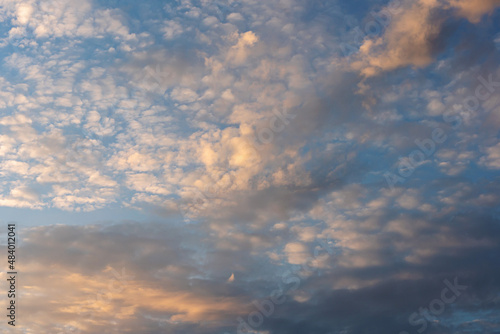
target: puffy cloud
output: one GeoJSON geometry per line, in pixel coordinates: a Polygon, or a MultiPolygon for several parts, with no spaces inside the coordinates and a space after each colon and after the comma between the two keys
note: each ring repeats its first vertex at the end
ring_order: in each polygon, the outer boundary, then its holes
{"type": "Polygon", "coordinates": [[[154,175],[148,174],[143,173],[141,174],[132,174],[128,175],[127,180],[127,186],[131,189],[141,192],[146,192],[156,194],[168,195],[171,192],[167,190],[167,186],[162,184],[154,175]]]}
{"type": "Polygon", "coordinates": [[[289,243],[285,246],[284,251],[288,258],[288,262],[291,264],[300,264],[305,263],[309,255],[309,251],[305,245],[300,243],[295,242],[293,243],[289,243]]]}
{"type": "Polygon", "coordinates": [[[247,32],[237,35],[237,41],[235,45],[229,50],[228,55],[228,60],[232,63],[239,65],[243,64],[249,56],[250,48],[256,44],[260,40],[255,33],[251,31],[247,31],[247,32]]]}
{"type": "Polygon", "coordinates": [[[496,2],[432,1],[404,2],[380,37],[366,38],[350,66],[337,55],[339,44],[351,35],[342,29],[341,22],[379,9],[368,2],[362,11],[354,6],[343,7],[327,1],[286,0],[227,2],[200,1],[107,3],[42,0],[35,2],[6,1],[0,12],[4,23],[12,25],[2,37],[4,70],[0,82],[0,157],[0,204],[16,214],[35,209],[46,217],[71,217],[65,222],[112,219],[115,214],[146,218],[139,222],[113,222],[108,226],[54,226],[23,229],[24,308],[33,315],[26,324],[26,332],[55,333],[76,328],[83,334],[105,332],[111,326],[118,331],[210,334],[236,331],[240,315],[246,322],[257,301],[280,289],[288,297],[254,332],[267,333],[361,333],[378,328],[383,332],[407,330],[407,316],[436,297],[436,283],[460,275],[474,290],[475,302],[465,298],[446,313],[433,330],[445,333],[464,327],[463,313],[483,324],[476,305],[492,305],[490,296],[499,294],[493,256],[498,250],[496,162],[498,94],[468,109],[463,100],[474,95],[480,73],[490,81],[481,92],[493,93],[497,88],[498,50],[493,46],[490,23],[479,19],[486,13],[497,19],[496,2]],[[433,129],[441,127],[449,139],[437,144],[410,176],[389,190],[383,174],[398,168],[399,158],[422,148],[415,140],[432,138],[433,129]],[[451,23],[454,33],[459,44],[450,49],[447,38],[451,23]],[[490,277],[492,283],[485,286],[483,277],[490,277]],[[40,310],[42,301],[53,306],[40,310]],[[472,162],[478,157],[480,170],[472,162]]]}
{"type": "Polygon", "coordinates": [[[164,34],[164,38],[168,40],[169,40],[174,38],[183,33],[183,27],[178,23],[174,21],[166,21],[163,30],[164,34]]]}
{"type": "Polygon", "coordinates": [[[495,146],[492,146],[485,149],[485,151],[486,155],[480,158],[480,159],[479,163],[483,166],[490,169],[500,169],[500,144],[496,144],[495,146]]]}
{"type": "Polygon", "coordinates": [[[178,101],[184,103],[190,103],[195,101],[199,98],[198,97],[197,93],[192,90],[188,88],[176,88],[171,92],[171,96],[173,100],[178,101]]]}
{"type": "Polygon", "coordinates": [[[435,55],[445,47],[444,22],[454,14],[466,18],[473,23],[477,23],[484,14],[490,13],[500,4],[499,0],[486,0],[466,1],[456,0],[448,1],[426,0],[418,1],[403,1],[399,8],[389,7],[381,11],[381,15],[388,20],[388,25],[382,36],[373,38],[365,38],[351,66],[356,70],[360,71],[363,75],[368,77],[409,65],[420,68],[429,65],[434,59],[435,55]],[[447,10],[452,9],[452,14],[447,10]]]}
{"type": "Polygon", "coordinates": [[[492,13],[494,9],[500,6],[500,1],[496,0],[478,0],[474,1],[456,0],[452,0],[448,2],[452,7],[458,9],[458,15],[466,18],[470,21],[474,23],[478,23],[483,15],[492,13]]]}
{"type": "Polygon", "coordinates": [[[39,192],[27,185],[17,182],[16,185],[13,185],[8,194],[9,195],[0,196],[0,206],[6,207],[23,208],[36,209],[40,209],[46,205],[40,200],[40,196],[39,192]]]}
{"type": "Polygon", "coordinates": [[[17,6],[17,20],[18,20],[20,24],[27,24],[30,19],[32,14],[33,14],[33,8],[30,4],[24,3],[17,6]]]}

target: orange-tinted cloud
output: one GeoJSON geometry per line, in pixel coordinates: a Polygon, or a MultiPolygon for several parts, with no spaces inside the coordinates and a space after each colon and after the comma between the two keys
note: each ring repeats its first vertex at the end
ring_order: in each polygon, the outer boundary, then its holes
{"type": "Polygon", "coordinates": [[[382,36],[371,39],[365,39],[354,62],[351,64],[352,68],[360,72],[363,76],[368,77],[376,75],[382,72],[389,71],[406,66],[424,67],[433,62],[436,53],[442,48],[440,37],[444,21],[452,15],[465,18],[474,23],[478,23],[483,15],[490,13],[500,4],[500,0],[453,0],[446,2],[434,0],[419,0],[406,2],[391,18],[391,22],[382,36]]]}

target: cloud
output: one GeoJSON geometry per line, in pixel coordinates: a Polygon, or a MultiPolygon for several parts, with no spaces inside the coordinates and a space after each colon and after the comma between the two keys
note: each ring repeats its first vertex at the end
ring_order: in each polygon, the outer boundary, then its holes
{"type": "Polygon", "coordinates": [[[25,309],[33,311],[38,308],[40,300],[44,299],[55,307],[38,310],[24,328],[32,330],[37,329],[41,332],[48,332],[66,324],[71,324],[85,333],[91,333],[100,329],[107,319],[115,318],[119,327],[127,326],[130,320],[142,321],[148,319],[149,324],[158,327],[161,321],[154,322],[152,318],[158,316],[174,326],[178,326],[207,321],[212,327],[235,312],[248,308],[238,294],[231,296],[229,287],[226,296],[211,294],[209,286],[223,288],[225,281],[211,281],[197,279],[198,271],[187,262],[183,264],[177,261],[182,258],[186,260],[194,255],[192,250],[185,249],[184,253],[176,254],[178,247],[170,242],[166,244],[164,237],[181,242],[179,238],[170,233],[179,233],[160,225],[149,225],[144,229],[134,223],[107,227],[97,226],[78,227],[56,226],[26,230],[23,238],[25,251],[31,256],[23,263],[23,271],[26,275],[21,288],[27,293],[23,297],[25,309]],[[68,250],[65,254],[57,253],[49,244],[56,240],[65,244],[68,250]],[[154,271],[159,280],[154,284],[142,273],[154,271]],[[147,239],[140,241],[135,234],[129,234],[131,228],[137,228],[143,231],[138,233],[147,239]],[[123,252],[135,255],[128,258],[133,262],[121,263],[123,252]],[[39,276],[43,269],[50,262],[51,274],[39,276]],[[159,251],[166,251],[171,254],[155,258],[159,251]],[[189,284],[185,284],[184,274],[192,276],[189,284]],[[107,249],[109,257],[104,260],[102,252],[107,249]],[[81,238],[83,232],[90,237],[86,241],[81,238]],[[52,320],[47,322],[49,314],[52,320]]]}
{"type": "Polygon", "coordinates": [[[496,7],[500,6],[500,1],[496,0],[480,0],[474,1],[456,0],[452,0],[448,2],[452,7],[458,9],[458,15],[466,18],[473,23],[478,23],[482,17],[486,14],[491,14],[496,7]]]}
{"type": "Polygon", "coordinates": [[[32,14],[33,14],[33,7],[29,4],[20,4],[17,8],[17,20],[18,20],[20,24],[24,24],[28,23],[29,19],[30,19],[32,14]]]}
{"type": "Polygon", "coordinates": [[[250,48],[256,44],[259,40],[258,36],[252,31],[248,31],[237,35],[237,41],[235,45],[229,50],[227,58],[228,58],[228,61],[236,65],[241,65],[245,62],[249,55],[250,48]]]}
{"type": "Polygon", "coordinates": [[[305,263],[308,257],[309,253],[307,249],[304,244],[298,243],[288,243],[285,247],[284,251],[286,254],[288,258],[288,262],[291,264],[300,264],[305,263]]]}
{"type": "Polygon", "coordinates": [[[174,89],[171,94],[172,99],[184,103],[190,103],[195,101],[198,99],[198,95],[192,90],[188,88],[174,88],[174,89]]]}
{"type": "MultiPolygon", "coordinates": [[[[327,226],[322,233],[332,233],[337,251],[331,254],[320,248],[315,260],[322,258],[323,265],[309,263],[309,273],[276,264],[270,266],[257,256],[248,256],[248,250],[238,249],[228,252],[212,241],[206,239],[202,228],[191,225],[187,227],[154,223],[123,222],[106,225],[68,226],[58,225],[25,229],[21,246],[25,254],[21,269],[24,274],[22,285],[24,308],[34,315],[24,326],[44,333],[70,324],[86,334],[100,331],[112,318],[115,328],[127,328],[140,332],[147,328],[158,331],[162,325],[172,331],[190,327],[192,333],[214,333],[222,331],[236,331],[239,316],[247,322],[247,315],[256,310],[251,301],[261,302],[272,290],[280,287],[287,290],[286,302],[275,306],[275,312],[257,329],[278,333],[294,324],[299,321],[310,330],[349,328],[348,333],[357,333],[374,326],[386,330],[404,330],[410,326],[407,319],[419,306],[427,306],[443,289],[443,280],[458,277],[458,283],[468,285],[468,290],[441,319],[448,319],[461,312],[473,314],[478,308],[469,298],[469,290],[484,302],[499,290],[495,285],[481,283],[484,276],[497,278],[490,255],[498,248],[498,230],[494,220],[474,213],[463,215],[450,225],[446,217],[427,222],[407,215],[396,219],[389,219],[391,208],[377,219],[385,226],[384,233],[373,234],[363,223],[363,218],[345,221],[333,231],[327,226]],[[41,300],[51,303],[52,308],[38,309],[41,300]],[[293,278],[300,282],[297,288],[290,284],[293,278]],[[60,252],[55,243],[67,251],[60,252]],[[370,308],[368,304],[377,304],[377,308],[370,308]],[[52,273],[45,273],[48,265],[52,273]]],[[[306,243],[291,240],[282,244],[290,264],[304,264],[310,254],[306,243]]],[[[250,241],[251,236],[234,234],[232,238],[239,239],[240,246],[250,241]]],[[[257,242],[258,255],[273,245],[257,242]]],[[[441,331],[448,333],[451,327],[443,321],[441,331]]]]}
{"type": "Polygon", "coordinates": [[[462,1],[458,0],[449,1],[420,0],[413,2],[406,1],[395,11],[392,7],[384,9],[381,13],[388,18],[389,22],[387,27],[380,37],[365,38],[351,66],[365,76],[370,77],[388,71],[407,66],[413,66],[419,68],[425,67],[432,63],[437,53],[442,51],[445,47],[446,39],[445,23],[455,15],[466,18],[472,23],[479,23],[481,17],[485,14],[491,13],[494,9],[500,5],[500,1],[494,0],[462,1]]]}
{"type": "Polygon", "coordinates": [[[180,35],[183,31],[183,27],[178,23],[174,21],[166,21],[163,30],[164,34],[164,38],[168,40],[172,39],[180,35]]]}
{"type": "MultiPolygon", "coordinates": [[[[438,296],[442,280],[457,277],[473,290],[429,326],[429,332],[449,333],[473,324],[483,333],[496,326],[480,310],[494,311],[498,287],[493,254],[498,253],[497,203],[499,190],[493,174],[497,168],[496,93],[469,111],[462,101],[474,95],[480,73],[493,82],[482,92],[497,88],[498,50],[494,47],[492,22],[497,19],[496,2],[416,1],[403,3],[381,35],[364,39],[359,54],[340,60],[337,47],[352,34],[344,30],[341,22],[381,11],[368,1],[346,6],[324,1],[286,0],[227,2],[198,1],[109,3],[42,0],[34,2],[6,1],[0,12],[7,29],[1,37],[3,70],[0,80],[0,175],[0,203],[7,216],[22,213],[21,217],[68,217],[66,223],[108,220],[129,213],[141,220],[82,226],[44,226],[22,229],[23,308],[32,315],[23,325],[28,333],[60,333],[73,327],[85,334],[106,332],[111,327],[118,332],[214,334],[237,331],[240,316],[245,322],[272,293],[282,291],[285,300],[254,331],[261,333],[331,333],[398,332],[409,329],[408,317],[438,296]],[[415,141],[429,139],[437,126],[448,135],[410,176],[389,190],[383,174],[398,170],[399,159],[422,147],[415,141]]],[[[35,218],[25,226],[37,225],[35,218]]]]}
{"type": "Polygon", "coordinates": [[[480,159],[479,163],[483,166],[490,169],[500,169],[500,144],[496,144],[495,146],[489,147],[485,149],[485,151],[486,155],[480,158],[480,159]]]}

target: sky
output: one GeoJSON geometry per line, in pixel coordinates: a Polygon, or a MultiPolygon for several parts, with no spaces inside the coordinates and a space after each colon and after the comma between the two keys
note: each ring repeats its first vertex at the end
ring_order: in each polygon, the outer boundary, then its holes
{"type": "MultiPolygon", "coordinates": [[[[0,0],[0,213],[2,250],[7,248],[7,223],[16,223],[18,286],[16,327],[8,325],[4,315],[0,333],[59,334],[354,334],[377,333],[411,334],[500,333],[500,37],[500,0],[144,0],[0,0]]],[[[3,253],[1,305],[7,305],[7,252],[3,253]]]]}

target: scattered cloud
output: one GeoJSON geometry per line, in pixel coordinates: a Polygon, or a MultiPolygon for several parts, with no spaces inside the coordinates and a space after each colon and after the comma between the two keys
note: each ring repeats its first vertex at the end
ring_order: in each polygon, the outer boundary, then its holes
{"type": "Polygon", "coordinates": [[[407,317],[439,296],[443,279],[457,279],[470,287],[461,299],[429,326],[428,333],[495,332],[499,322],[483,312],[495,313],[499,290],[494,254],[498,254],[498,176],[500,149],[498,142],[500,76],[498,38],[499,0],[428,0],[387,2],[362,1],[350,4],[319,0],[128,2],[105,2],[64,0],[8,1],[0,9],[0,19],[5,28],[0,36],[0,208],[7,218],[19,214],[23,313],[33,315],[20,321],[26,333],[100,333],[108,331],[143,333],[231,333],[262,320],[253,333],[332,333],[399,332],[412,330],[407,317]],[[372,22],[379,22],[379,31],[351,37],[372,22]],[[345,42],[358,43],[354,55],[340,55],[345,42]],[[37,217],[56,217],[50,226],[38,226],[37,217]],[[270,312],[271,297],[284,297],[270,312]],[[125,212],[132,212],[129,221],[117,221],[125,212]]]}

